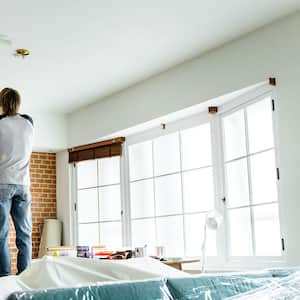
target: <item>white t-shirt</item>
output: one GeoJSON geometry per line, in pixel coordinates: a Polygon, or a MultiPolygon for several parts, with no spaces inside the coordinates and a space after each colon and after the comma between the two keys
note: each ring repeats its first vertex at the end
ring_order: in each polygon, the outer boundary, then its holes
{"type": "Polygon", "coordinates": [[[30,179],[29,168],[33,142],[33,122],[30,116],[18,114],[14,116],[8,116],[0,115],[0,184],[13,184],[30,186],[30,179]]]}

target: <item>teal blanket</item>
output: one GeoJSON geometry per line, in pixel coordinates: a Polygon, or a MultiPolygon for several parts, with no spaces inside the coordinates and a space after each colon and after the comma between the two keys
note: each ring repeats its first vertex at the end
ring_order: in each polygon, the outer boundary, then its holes
{"type": "Polygon", "coordinates": [[[221,300],[255,290],[271,284],[292,274],[300,268],[295,269],[277,269],[253,273],[248,273],[212,275],[202,275],[180,278],[170,278],[166,280],[161,279],[153,280],[103,284],[77,288],[68,288],[41,290],[13,293],[7,300],[90,300],[132,300],[136,299],[151,300],[221,300]]]}

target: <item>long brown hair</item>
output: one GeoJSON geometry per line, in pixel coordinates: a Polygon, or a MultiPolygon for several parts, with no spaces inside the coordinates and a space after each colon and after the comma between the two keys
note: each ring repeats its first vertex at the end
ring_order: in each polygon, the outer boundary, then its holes
{"type": "Polygon", "coordinates": [[[21,103],[21,98],[19,92],[11,88],[4,88],[0,93],[0,105],[2,108],[4,116],[5,115],[12,116],[17,114],[21,103]]]}

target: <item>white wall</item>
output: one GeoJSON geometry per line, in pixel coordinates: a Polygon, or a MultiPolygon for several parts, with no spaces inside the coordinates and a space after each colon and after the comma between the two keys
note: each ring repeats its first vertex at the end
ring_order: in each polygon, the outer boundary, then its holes
{"type": "Polygon", "coordinates": [[[88,143],[115,132],[150,120],[199,103],[204,101],[263,81],[272,76],[277,77],[278,110],[280,146],[281,181],[281,219],[283,224],[289,265],[300,265],[300,236],[297,231],[300,226],[300,203],[298,193],[300,162],[300,132],[298,128],[300,124],[299,118],[300,104],[300,12],[262,29],[186,63],[104,100],[72,114],[68,116],[68,145],[73,146],[88,143]]]}
{"type": "MultiPolygon", "coordinates": [[[[276,23],[189,62],[176,67],[158,76],[152,78],[113,96],[72,114],[68,118],[68,130],[69,145],[73,146],[90,142],[108,134],[136,125],[201,102],[248,86],[265,80],[272,75],[278,77],[279,89],[280,94],[285,94],[287,90],[285,83],[291,80],[295,88],[297,84],[296,76],[300,71],[296,68],[299,63],[299,52],[300,44],[299,35],[300,13],[276,23]]],[[[295,104],[292,99],[288,99],[295,104]]]]}
{"type": "Polygon", "coordinates": [[[65,115],[61,114],[31,112],[30,114],[33,118],[35,130],[34,147],[34,151],[38,151],[55,152],[59,150],[65,149],[67,146],[67,124],[65,115]]]}

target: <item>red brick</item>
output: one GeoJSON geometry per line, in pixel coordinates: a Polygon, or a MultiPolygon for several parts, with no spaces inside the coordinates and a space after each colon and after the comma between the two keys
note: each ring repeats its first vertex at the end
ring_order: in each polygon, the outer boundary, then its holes
{"type": "MultiPolygon", "coordinates": [[[[33,258],[37,257],[39,249],[41,230],[44,219],[49,218],[56,218],[56,155],[53,153],[48,153],[34,152],[32,155],[30,169],[31,178],[32,208],[33,241],[32,246],[33,254],[33,258]]],[[[11,250],[12,272],[16,273],[16,264],[17,250],[15,244],[15,232],[12,220],[11,222],[10,237],[9,242],[11,250]]]]}

